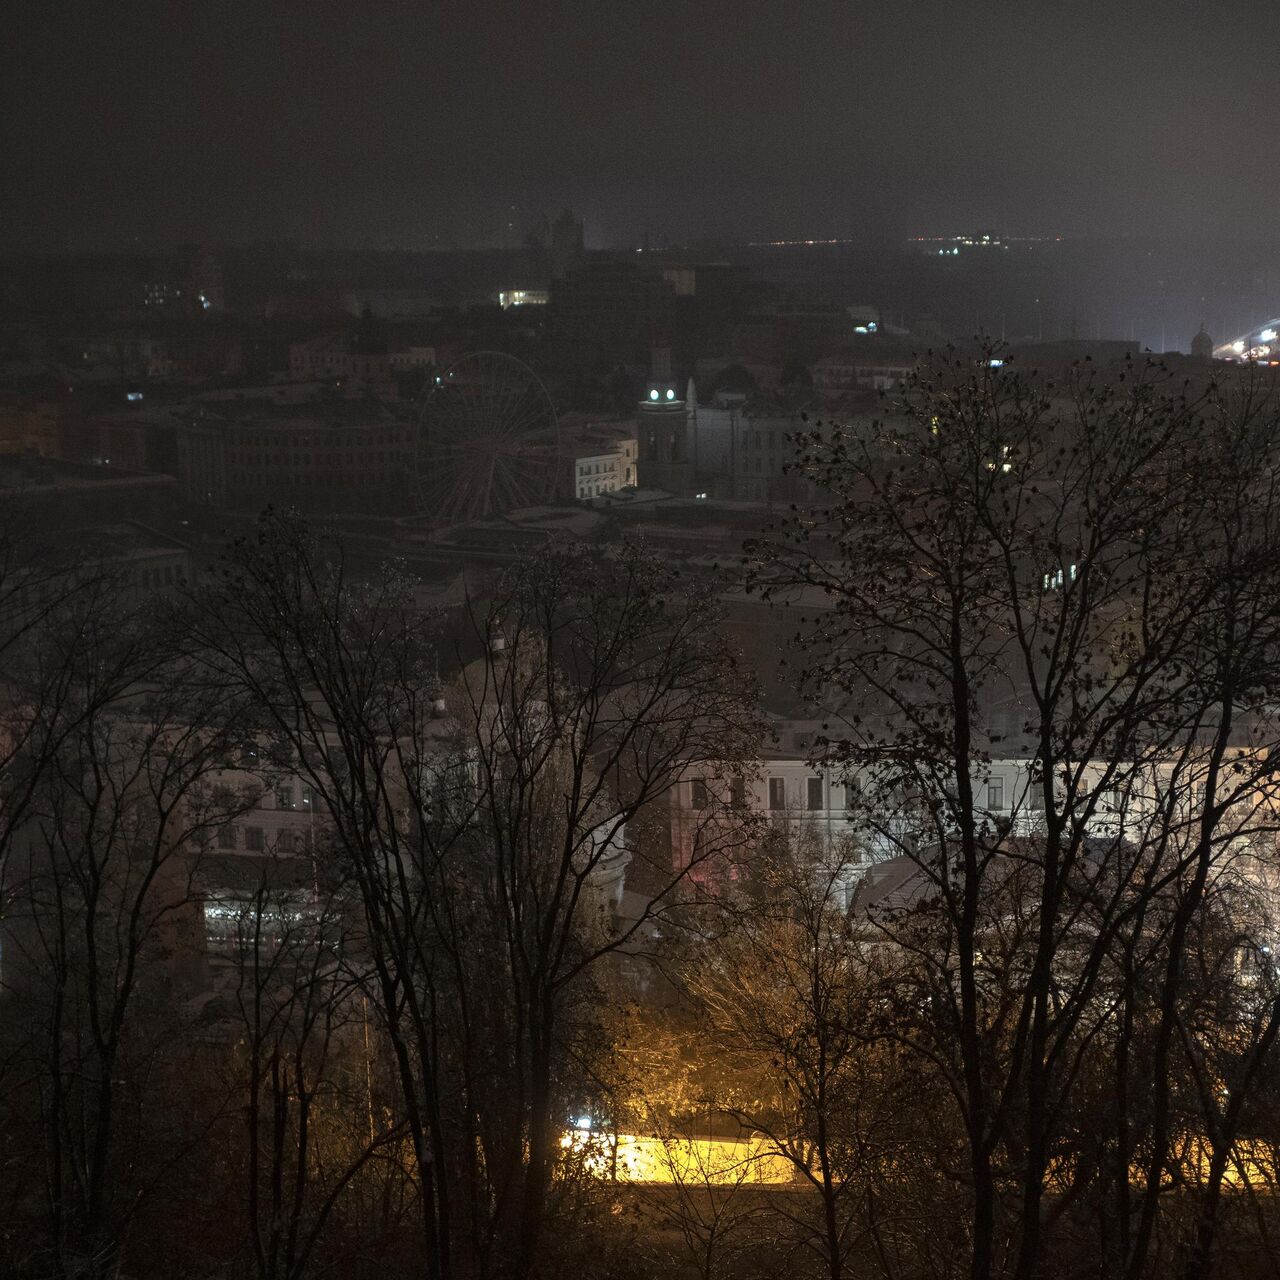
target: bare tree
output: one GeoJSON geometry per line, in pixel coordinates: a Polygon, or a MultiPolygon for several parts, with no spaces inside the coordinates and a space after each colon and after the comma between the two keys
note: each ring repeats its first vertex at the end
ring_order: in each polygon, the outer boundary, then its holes
{"type": "Polygon", "coordinates": [[[607,959],[640,938],[687,878],[689,868],[651,865],[649,891],[626,919],[616,915],[618,874],[634,851],[622,845],[626,825],[660,802],[682,778],[726,769],[749,755],[754,731],[753,686],[712,626],[715,612],[707,593],[673,578],[654,557],[630,547],[609,558],[582,548],[554,548],[522,564],[498,584],[489,602],[466,609],[462,639],[451,645],[394,573],[354,583],[336,545],[286,518],[268,517],[257,540],[235,548],[222,587],[205,600],[194,636],[210,669],[252,696],[330,820],[359,894],[370,984],[394,1058],[422,1190],[423,1230],[431,1275],[446,1276],[461,1268],[526,1275],[537,1257],[565,1121],[577,1090],[571,1014],[607,959]],[[447,691],[438,673],[443,660],[457,672],[447,691]]]}
{"type": "MultiPolygon", "coordinates": [[[[907,821],[871,820],[878,840],[915,862],[928,906],[880,922],[914,958],[930,995],[914,1046],[942,1070],[966,1125],[972,1194],[974,1280],[1000,1272],[1006,1222],[1014,1274],[1027,1280],[1040,1268],[1056,1141],[1089,1050],[1115,1011],[1112,960],[1128,946],[1136,964],[1128,988],[1158,970],[1159,1015],[1151,1044],[1155,1095],[1142,1190],[1117,1213],[1122,1228],[1106,1270],[1136,1280],[1147,1255],[1172,1128],[1168,1092],[1186,942],[1217,864],[1234,843],[1265,833],[1276,727],[1267,702],[1275,684],[1277,551],[1271,410],[1209,388],[1196,396],[1152,367],[1131,365],[1111,382],[1082,368],[1058,385],[1016,373],[993,351],[939,357],[912,381],[887,429],[873,442],[819,429],[800,438],[797,462],[830,502],[794,515],[776,537],[753,548],[763,586],[815,602],[801,639],[812,655],[807,687],[832,710],[831,752],[866,783],[882,814],[894,796],[912,796],[907,821]],[[996,801],[987,783],[1000,757],[1022,761],[1013,802],[996,801]],[[1158,935],[1147,906],[1171,895],[1177,902],[1158,935]]],[[[1123,1200],[1136,1148],[1121,1128],[1108,1173],[1123,1200]]]]}
{"type": "Polygon", "coordinates": [[[405,1132],[397,1111],[375,1092],[365,1004],[358,983],[345,965],[346,905],[341,885],[322,887],[306,860],[272,858],[248,894],[221,905],[234,916],[230,937],[235,954],[235,1006],[240,1034],[236,1065],[244,1067],[231,1080],[244,1122],[247,1223],[252,1262],[258,1280],[298,1280],[314,1272],[316,1253],[353,1184],[379,1156],[393,1156],[405,1132]]]}
{"type": "Polygon", "coordinates": [[[747,1131],[763,1139],[763,1151],[788,1163],[803,1194],[780,1197],[769,1206],[776,1238],[793,1240],[832,1278],[869,1272],[883,1276],[949,1273],[960,1223],[948,1177],[937,1174],[948,1163],[948,1135],[930,1095],[937,1082],[883,1035],[884,955],[849,910],[848,893],[861,859],[853,848],[819,849],[800,832],[783,828],[756,853],[752,891],[731,913],[731,922],[693,963],[688,983],[707,1052],[719,1055],[729,1077],[715,1102],[747,1131]],[[951,1221],[954,1234],[938,1248],[951,1221]]]}
{"type": "Polygon", "coordinates": [[[14,1125],[38,1117],[48,1259],[55,1273],[109,1274],[119,1263],[131,1223],[145,1195],[161,1184],[164,1166],[183,1151],[148,1152],[148,1100],[180,1026],[177,998],[184,992],[181,958],[191,950],[192,878],[210,834],[244,806],[246,798],[217,780],[237,734],[234,700],[189,680],[190,670],[167,653],[163,639],[101,615],[70,641],[78,656],[69,664],[68,725],[45,761],[11,845],[4,979],[14,1017],[9,1029],[25,1077],[8,1095],[14,1125]]]}

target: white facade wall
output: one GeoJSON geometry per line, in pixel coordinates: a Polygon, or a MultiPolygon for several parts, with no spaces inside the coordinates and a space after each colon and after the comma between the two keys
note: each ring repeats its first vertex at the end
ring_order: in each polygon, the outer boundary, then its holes
{"type": "MultiPolygon", "coordinates": [[[[787,824],[800,838],[817,838],[821,852],[849,860],[850,893],[866,867],[908,851],[905,842],[917,824],[910,807],[887,798],[878,811],[875,790],[884,784],[867,773],[847,780],[841,772],[792,757],[760,760],[736,801],[751,813],[787,824]]],[[[1102,788],[1104,764],[1085,764],[1080,788],[1082,796],[1097,791],[1097,804],[1085,827],[1089,836],[1144,838],[1150,824],[1164,813],[1173,766],[1154,761],[1147,769],[1123,771],[1124,784],[1114,789],[1102,788]]],[[[975,804],[994,823],[1007,823],[1010,836],[1033,837],[1043,828],[1043,794],[1025,757],[993,760],[988,769],[972,778],[975,804]]],[[[677,865],[690,864],[708,789],[713,789],[712,803],[735,802],[725,782],[688,781],[678,786],[673,811],[672,846],[677,865]]],[[[1194,770],[1189,775],[1184,764],[1175,784],[1183,795],[1193,790],[1194,770]]],[[[1240,838],[1237,852],[1247,852],[1248,840],[1240,838]]],[[[1188,817],[1193,794],[1180,807],[1188,817]]],[[[1271,803],[1259,794],[1258,802],[1271,803]]]]}
{"type": "Polygon", "coordinates": [[[626,439],[618,442],[616,448],[604,452],[574,457],[574,495],[577,500],[585,501],[636,483],[637,440],[626,439]]]}

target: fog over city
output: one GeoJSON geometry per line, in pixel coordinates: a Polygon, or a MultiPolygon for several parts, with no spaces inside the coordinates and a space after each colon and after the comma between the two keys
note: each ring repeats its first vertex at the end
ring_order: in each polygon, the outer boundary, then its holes
{"type": "Polygon", "coordinates": [[[1260,151],[1276,69],[1258,6],[1002,2],[985,6],[817,0],[791,11],[765,0],[709,0],[705,4],[587,5],[576,0],[424,6],[378,1],[365,6],[213,3],[185,9],[143,0],[108,9],[54,3],[10,31],[2,87],[7,157],[2,209],[5,244],[50,250],[285,239],[332,247],[467,248],[501,242],[512,211],[520,228],[537,213],[569,205],[586,215],[593,249],[637,242],[646,228],[669,239],[941,234],[955,227],[999,226],[1008,233],[1273,239],[1278,179],[1260,151]]]}
{"type": "Polygon", "coordinates": [[[8,25],[0,66],[0,1280],[1265,1280],[1280,1273],[1280,257],[1276,171],[1265,155],[1276,66],[1267,11],[1241,5],[710,0],[700,4],[135,3],[37,6],[8,25]]]}

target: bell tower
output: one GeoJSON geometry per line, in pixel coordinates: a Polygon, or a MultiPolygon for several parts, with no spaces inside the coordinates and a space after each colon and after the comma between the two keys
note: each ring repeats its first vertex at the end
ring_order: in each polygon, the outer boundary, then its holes
{"type": "Polygon", "coordinates": [[[690,454],[687,403],[681,396],[672,369],[670,346],[660,342],[652,348],[651,371],[636,411],[638,447],[638,482],[641,487],[661,488],[678,495],[687,494],[691,489],[693,478],[693,460],[690,454]]]}

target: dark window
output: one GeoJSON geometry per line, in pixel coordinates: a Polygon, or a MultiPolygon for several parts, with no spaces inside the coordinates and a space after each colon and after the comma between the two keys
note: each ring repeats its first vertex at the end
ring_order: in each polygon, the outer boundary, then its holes
{"type": "Polygon", "coordinates": [[[823,782],[822,776],[812,776],[807,779],[807,807],[811,810],[820,810],[824,808],[823,782]]]}
{"type": "Polygon", "coordinates": [[[785,780],[780,777],[769,777],[768,782],[768,797],[770,810],[785,810],[785,780]]]}
{"type": "Polygon", "coordinates": [[[708,793],[706,781],[702,779],[694,779],[691,784],[692,802],[693,807],[697,809],[705,809],[708,805],[708,793]]]}
{"type": "Polygon", "coordinates": [[[261,827],[245,827],[245,836],[246,849],[251,852],[262,852],[264,847],[264,833],[261,827]]]}
{"type": "Polygon", "coordinates": [[[226,850],[234,850],[237,845],[235,826],[227,825],[219,829],[218,836],[218,848],[226,850]]]}

